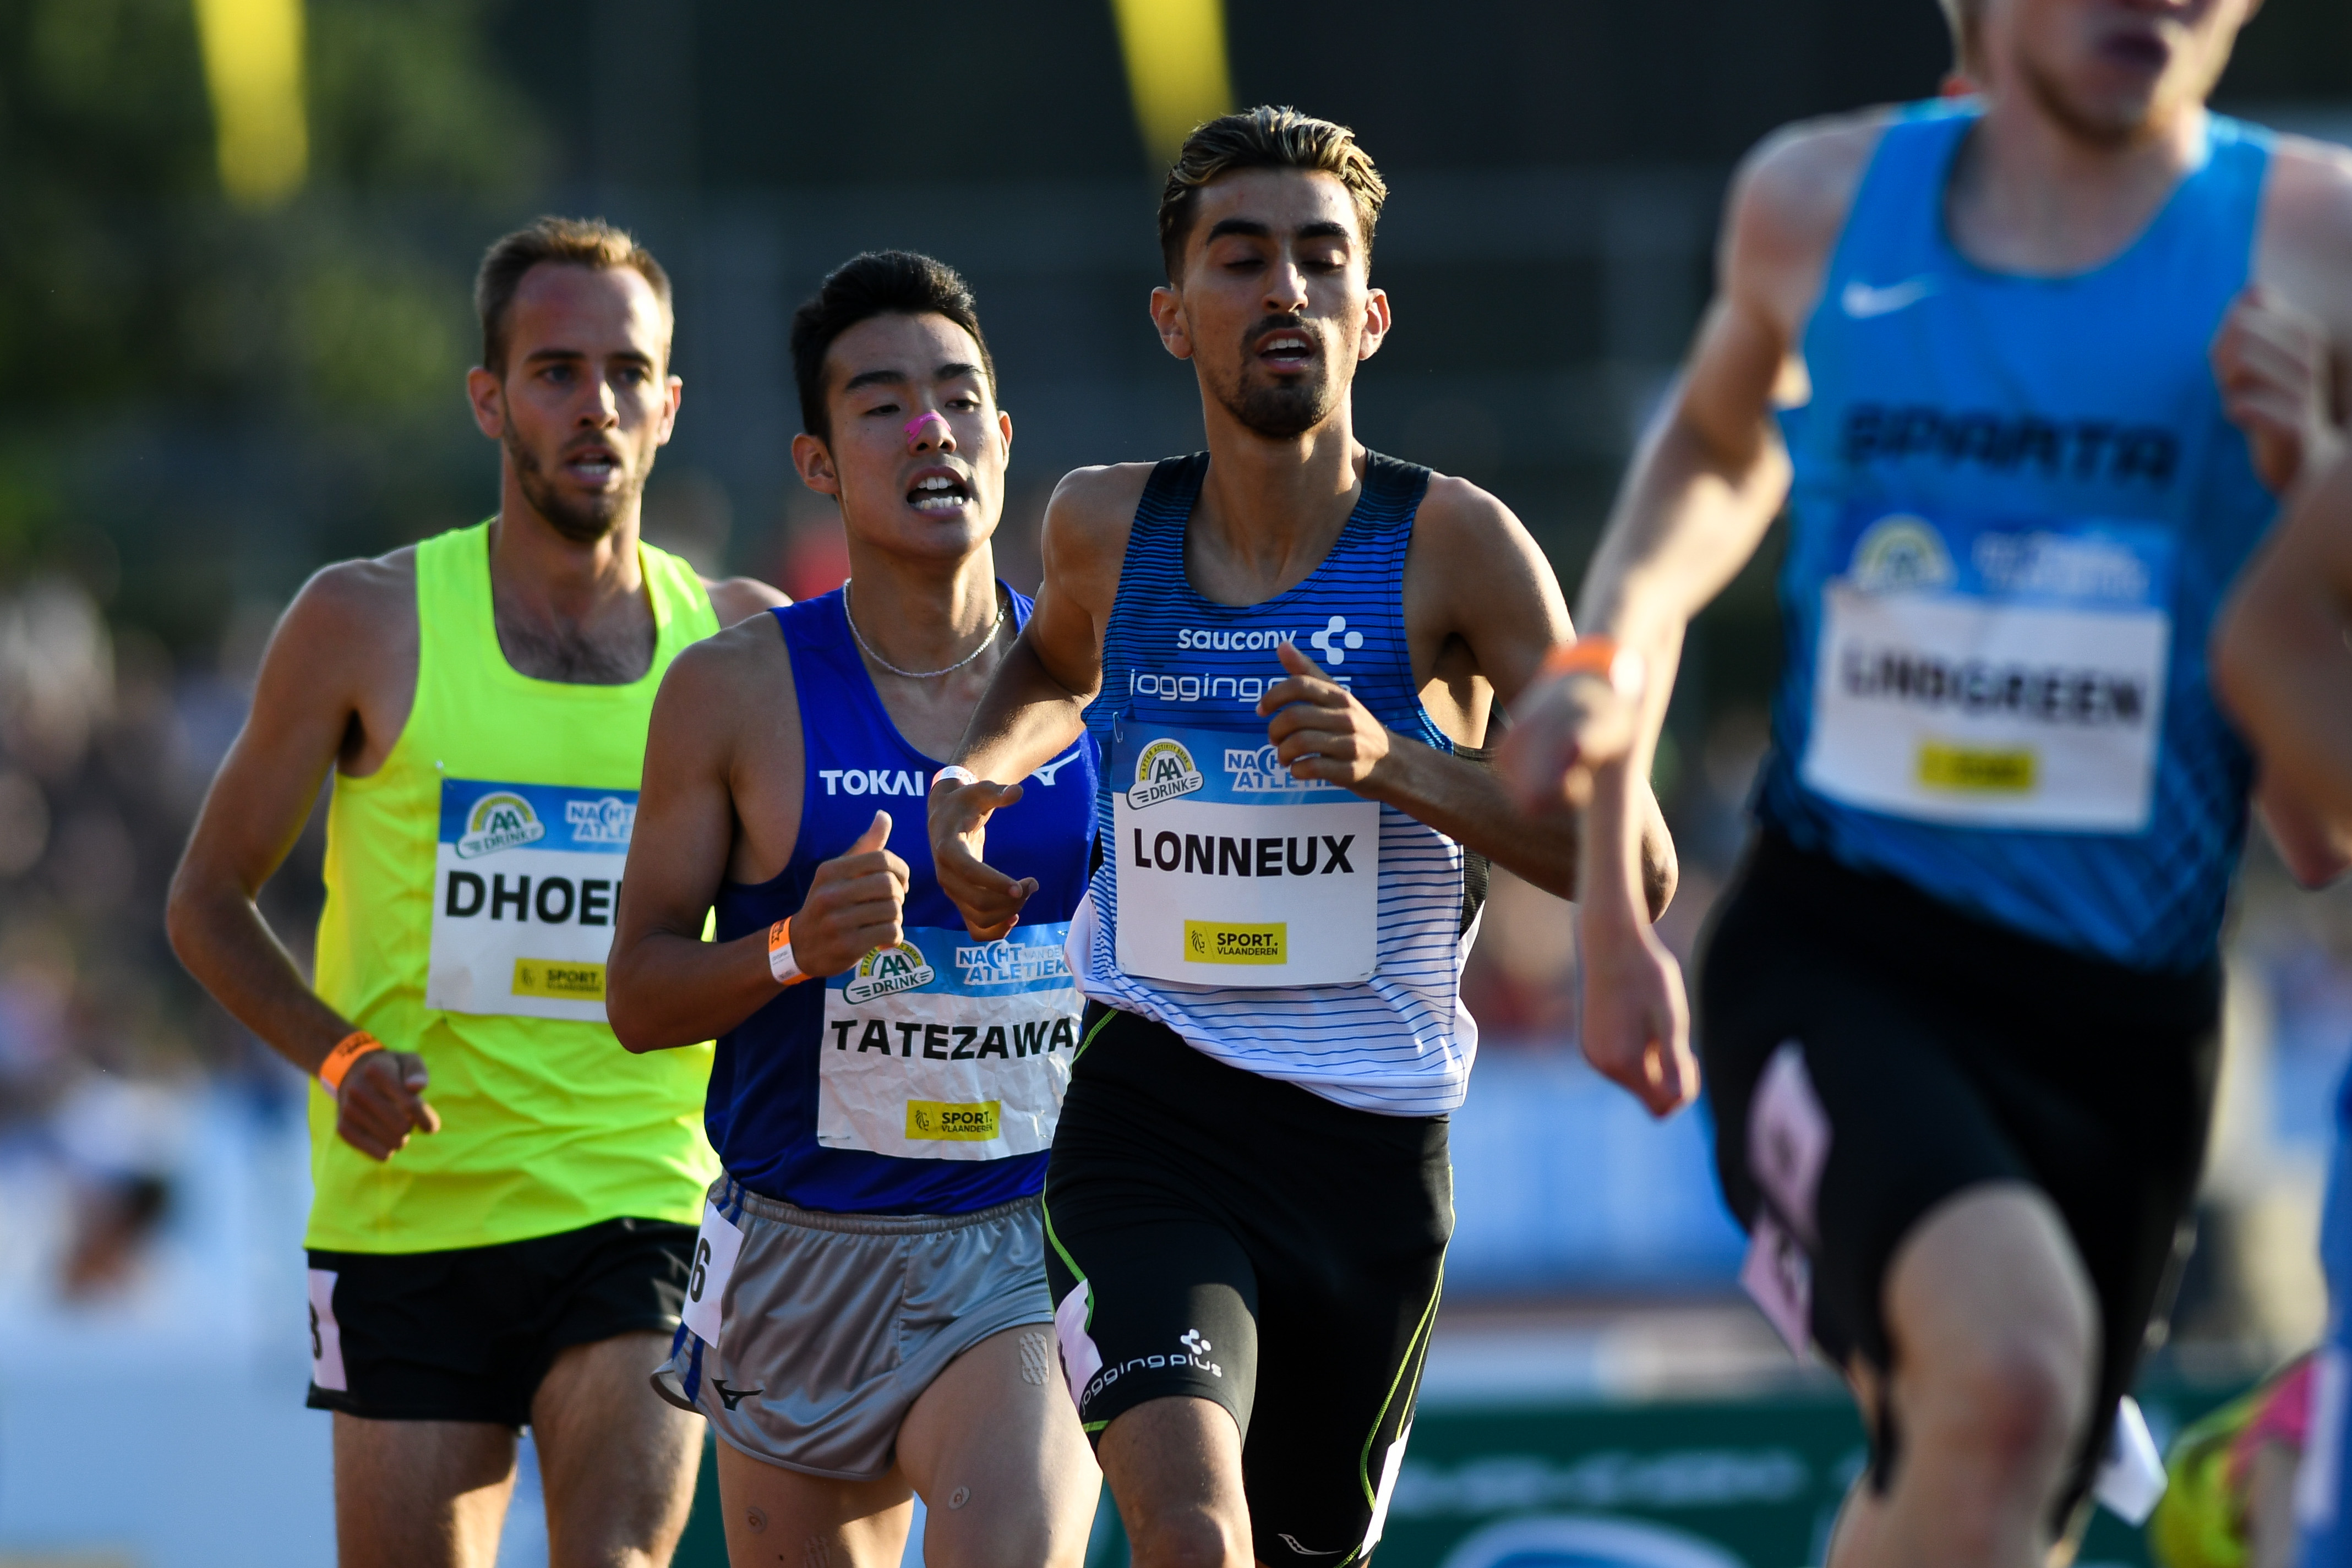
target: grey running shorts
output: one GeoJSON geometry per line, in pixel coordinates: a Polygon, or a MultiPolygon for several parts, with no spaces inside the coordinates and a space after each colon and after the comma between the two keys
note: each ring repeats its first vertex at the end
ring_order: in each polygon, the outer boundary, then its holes
{"type": "MultiPolygon", "coordinates": [[[[752,1193],[723,1175],[709,1193],[711,1205],[742,1234],[740,1250],[718,1291],[719,1330],[715,1348],[685,1325],[678,1330],[671,1358],[653,1374],[654,1389],[670,1403],[706,1415],[719,1438],[756,1459],[839,1480],[874,1479],[893,1468],[898,1430],[913,1403],[957,1355],[1007,1328],[1052,1322],[1039,1205],[1034,1197],[966,1214],[944,1216],[843,1215],[812,1210],[752,1193]]],[[[1050,1329],[1040,1334],[1035,1357],[1042,1380],[1051,1366],[1050,1329]]]]}

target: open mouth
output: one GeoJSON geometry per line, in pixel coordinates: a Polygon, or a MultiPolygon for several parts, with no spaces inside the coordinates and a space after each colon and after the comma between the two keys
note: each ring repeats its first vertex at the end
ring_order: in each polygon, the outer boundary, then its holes
{"type": "Polygon", "coordinates": [[[971,488],[961,476],[951,473],[935,470],[919,478],[908,493],[908,501],[920,513],[945,516],[958,511],[972,499],[971,488]]]}
{"type": "Polygon", "coordinates": [[[1301,332],[1285,331],[1266,335],[1259,340],[1258,351],[1261,358],[1280,369],[1305,370],[1313,364],[1316,358],[1314,343],[1308,336],[1301,332]]]}
{"type": "Polygon", "coordinates": [[[2131,30],[2112,34],[2101,41],[2100,53],[2112,63],[2138,70],[2160,72],[2170,64],[2171,50],[2161,37],[2150,31],[2131,30]]]}
{"type": "Polygon", "coordinates": [[[563,462],[564,470],[576,479],[593,486],[603,486],[615,477],[621,468],[619,455],[608,448],[601,445],[576,448],[566,455],[563,462]]]}

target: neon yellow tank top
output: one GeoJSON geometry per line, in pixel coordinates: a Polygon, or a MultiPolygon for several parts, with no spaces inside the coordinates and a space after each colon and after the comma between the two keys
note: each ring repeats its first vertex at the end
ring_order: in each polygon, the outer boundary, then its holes
{"type": "Polygon", "coordinates": [[[682,559],[641,544],[640,561],[658,633],[654,661],[642,679],[621,686],[551,683],[521,675],[507,662],[494,631],[487,523],[426,539],[415,554],[420,639],[415,704],[383,767],[365,779],[336,775],[330,809],[316,977],[320,996],[393,1049],[421,1052],[432,1076],[426,1096],[444,1125],[379,1165],[337,1136],[332,1101],[316,1085],[309,1101],[315,1197],[305,1244],[333,1250],[394,1254],[488,1245],[564,1232],[622,1216],[695,1223],[718,1164],[700,1126],[711,1046],[630,1055],[604,1021],[604,961],[640,780],[651,706],[664,672],[681,649],[719,629],[703,586],[682,559]]]}

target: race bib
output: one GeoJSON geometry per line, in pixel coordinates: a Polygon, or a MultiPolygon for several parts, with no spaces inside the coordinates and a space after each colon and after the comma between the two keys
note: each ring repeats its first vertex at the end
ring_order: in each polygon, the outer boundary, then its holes
{"type": "Polygon", "coordinates": [[[637,792],[445,779],[442,789],[426,995],[426,1006],[449,1011],[604,1022],[605,969],[619,886],[634,821],[637,792]]]}
{"type": "Polygon", "coordinates": [[[1801,776],[1818,793],[1852,805],[1924,821],[1970,826],[2125,833],[2141,831],[2149,819],[2169,653],[2174,542],[2167,530],[2146,524],[2098,520],[1987,525],[1862,512],[1848,520],[1852,547],[1846,573],[1825,583],[1811,734],[1801,776]]]}
{"type": "Polygon", "coordinates": [[[1048,1148],[1076,1051],[1082,1004],[1064,953],[1067,923],[1016,925],[1003,940],[975,943],[963,929],[908,928],[897,946],[872,950],[849,970],[825,980],[816,1141],[822,1145],[901,1156],[980,1161],[1033,1153],[1048,1148]]]}
{"type": "Polygon", "coordinates": [[[708,1200],[697,1239],[680,1316],[688,1327],[712,1348],[718,1348],[723,1323],[724,1296],[743,1242],[742,1231],[708,1200]]]}
{"type": "Polygon", "coordinates": [[[1117,962],[1125,974],[1205,985],[1260,988],[1352,983],[1369,979],[1377,969],[1380,807],[1339,786],[1294,780],[1260,730],[1212,730],[1141,723],[1123,715],[1115,722],[1112,768],[1114,840],[1118,884],[1117,962]]]}

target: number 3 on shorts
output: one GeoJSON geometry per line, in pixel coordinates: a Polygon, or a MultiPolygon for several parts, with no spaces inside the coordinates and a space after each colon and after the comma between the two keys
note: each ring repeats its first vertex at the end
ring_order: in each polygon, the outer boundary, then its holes
{"type": "Polygon", "coordinates": [[[696,1243],[682,1317],[688,1327],[716,1350],[722,1323],[721,1303],[742,1243],[742,1232],[708,1201],[696,1243]]]}

